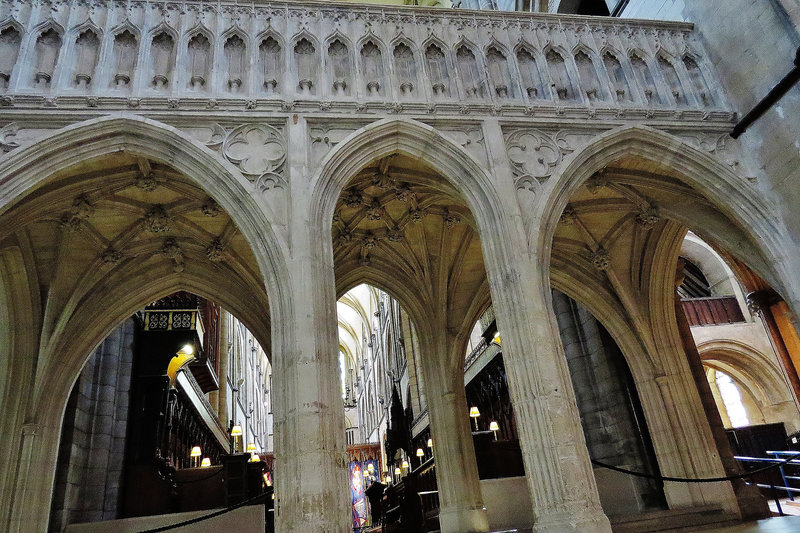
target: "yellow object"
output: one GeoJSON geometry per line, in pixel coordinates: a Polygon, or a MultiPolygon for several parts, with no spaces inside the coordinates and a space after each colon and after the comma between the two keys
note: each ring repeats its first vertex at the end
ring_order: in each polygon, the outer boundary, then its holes
{"type": "Polygon", "coordinates": [[[470,417],[475,418],[479,417],[480,415],[479,409],[475,406],[474,406],[472,407],[471,408],[469,414],[470,417]]]}
{"type": "Polygon", "coordinates": [[[201,447],[199,446],[195,446],[191,449],[190,453],[190,457],[200,457],[202,454],[201,447]]]}
{"type": "Polygon", "coordinates": [[[211,466],[211,462],[210,458],[206,457],[204,458],[203,458],[201,463],[201,467],[209,467],[211,466]]]}
{"type": "Polygon", "coordinates": [[[429,438],[427,442],[427,446],[430,448],[434,447],[433,446],[433,442],[432,439],[429,438]]]}
{"type": "Polygon", "coordinates": [[[490,421],[489,429],[492,431],[497,431],[499,430],[499,426],[497,422],[496,421],[492,421],[491,423],[490,421]]]}
{"type": "Polygon", "coordinates": [[[418,448],[416,452],[417,457],[422,457],[424,456],[424,452],[422,448],[418,448]]]}
{"type": "Polygon", "coordinates": [[[170,387],[175,389],[175,384],[177,379],[177,375],[180,370],[184,369],[186,365],[195,360],[196,358],[193,354],[193,349],[190,345],[186,345],[171,359],[168,365],[167,372],[170,382],[170,387]]]}
{"type": "Polygon", "coordinates": [[[409,464],[407,460],[403,460],[402,465],[401,465],[403,469],[407,469],[409,468],[409,464]]]}
{"type": "Polygon", "coordinates": [[[231,430],[231,436],[235,437],[243,435],[242,434],[242,429],[240,425],[234,425],[231,430]]]}
{"type": "Polygon", "coordinates": [[[256,447],[254,443],[249,443],[246,450],[249,452],[252,452],[256,450],[256,447]]]}

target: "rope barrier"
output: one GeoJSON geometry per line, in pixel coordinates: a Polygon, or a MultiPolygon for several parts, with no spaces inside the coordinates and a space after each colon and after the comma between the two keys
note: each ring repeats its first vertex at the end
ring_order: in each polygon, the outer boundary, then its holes
{"type": "Polygon", "coordinates": [[[200,478],[181,481],[177,480],[173,480],[173,483],[180,485],[183,485],[207,480],[219,475],[223,472],[222,467],[215,472],[207,476],[200,478]]]}
{"type": "Polygon", "coordinates": [[[747,472],[740,474],[730,476],[709,478],[686,478],[656,475],[640,472],[638,472],[615,466],[595,460],[591,460],[592,464],[605,468],[634,476],[663,481],[690,483],[706,483],[730,481],[747,477],[774,469],[782,466],[800,457],[800,452],[780,462],[747,472]]]}
{"type": "Polygon", "coordinates": [[[139,533],[159,533],[190,525],[217,517],[245,506],[256,502],[260,499],[265,499],[268,493],[264,493],[227,508],[205,515],[173,524],[143,531],[139,533]]]}

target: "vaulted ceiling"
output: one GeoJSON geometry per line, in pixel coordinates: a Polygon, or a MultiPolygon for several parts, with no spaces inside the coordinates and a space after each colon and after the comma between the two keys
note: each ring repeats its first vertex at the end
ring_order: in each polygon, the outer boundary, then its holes
{"type": "Polygon", "coordinates": [[[333,224],[334,256],[337,280],[340,292],[360,282],[368,282],[386,290],[411,311],[416,306],[407,304],[413,299],[427,316],[447,315],[447,327],[457,331],[471,328],[476,313],[490,301],[480,242],[472,215],[455,190],[443,179],[422,162],[398,154],[375,162],[353,177],[338,201],[333,224]]]}
{"type": "MultiPolygon", "coordinates": [[[[242,318],[250,328],[261,332],[261,343],[270,330],[266,294],[255,259],[246,241],[229,215],[211,198],[187,178],[165,164],[126,153],[118,153],[87,161],[56,173],[47,182],[2,216],[0,227],[0,247],[18,246],[25,250],[30,275],[34,275],[44,307],[44,328],[53,327],[57,321],[67,319],[75,306],[105,284],[110,300],[115,287],[138,279],[143,297],[147,288],[168,277],[173,285],[211,298],[242,318]]],[[[116,297],[121,300],[136,299],[135,292],[116,297]]],[[[115,301],[106,301],[107,306],[114,307],[115,301]]]]}

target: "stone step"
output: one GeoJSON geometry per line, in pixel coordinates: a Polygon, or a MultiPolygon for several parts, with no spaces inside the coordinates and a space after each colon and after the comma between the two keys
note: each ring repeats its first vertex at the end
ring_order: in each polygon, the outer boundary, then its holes
{"type": "Polygon", "coordinates": [[[662,531],[681,532],[696,530],[703,527],[712,525],[725,526],[740,523],[736,518],[726,513],[720,508],[716,506],[704,506],[685,509],[661,510],[626,516],[611,517],[612,530],[616,533],[641,533],[662,531]]]}

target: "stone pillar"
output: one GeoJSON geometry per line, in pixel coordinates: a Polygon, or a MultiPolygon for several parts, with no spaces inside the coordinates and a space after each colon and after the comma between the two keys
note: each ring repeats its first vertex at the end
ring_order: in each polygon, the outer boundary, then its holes
{"type": "MultiPolygon", "coordinates": [[[[290,255],[287,259],[287,279],[277,280],[282,286],[282,301],[271,300],[273,352],[273,400],[276,480],[275,505],[276,531],[286,532],[352,533],[351,511],[348,483],[345,420],[340,381],[335,281],[330,227],[315,227],[308,203],[311,192],[307,181],[299,179],[293,184],[290,223],[288,230],[290,255]]],[[[303,176],[308,137],[304,120],[296,115],[289,128],[289,146],[294,147],[288,157],[291,175],[303,176]]]]}
{"type": "Polygon", "coordinates": [[[503,342],[504,358],[520,439],[527,479],[532,499],[535,532],[611,532],[610,524],[601,507],[589,456],[587,450],[565,357],[561,346],[549,296],[550,289],[540,268],[541,262],[524,254],[524,245],[489,251],[483,244],[497,322],[503,342]]]}
{"type": "Polygon", "coordinates": [[[431,338],[425,340],[421,357],[433,445],[440,504],[439,520],[442,533],[482,533],[488,531],[488,520],[483,504],[471,431],[462,369],[448,368],[447,361],[452,361],[451,353],[458,345],[454,335],[449,334],[443,324],[439,327],[431,328],[431,338]]]}
{"type": "MultiPolygon", "coordinates": [[[[679,333],[696,386],[724,469],[727,476],[741,474],[742,470],[735,458],[729,442],[704,369],[701,358],[691,332],[690,326],[682,307],[679,294],[675,290],[675,311],[679,333]]],[[[766,518],[771,516],[767,503],[756,487],[747,485],[742,478],[731,482],[739,507],[742,518],[748,520],[766,518]]],[[[676,282],[676,287],[683,281],[680,273],[676,282]]],[[[681,264],[678,273],[684,272],[681,264]]]]}

